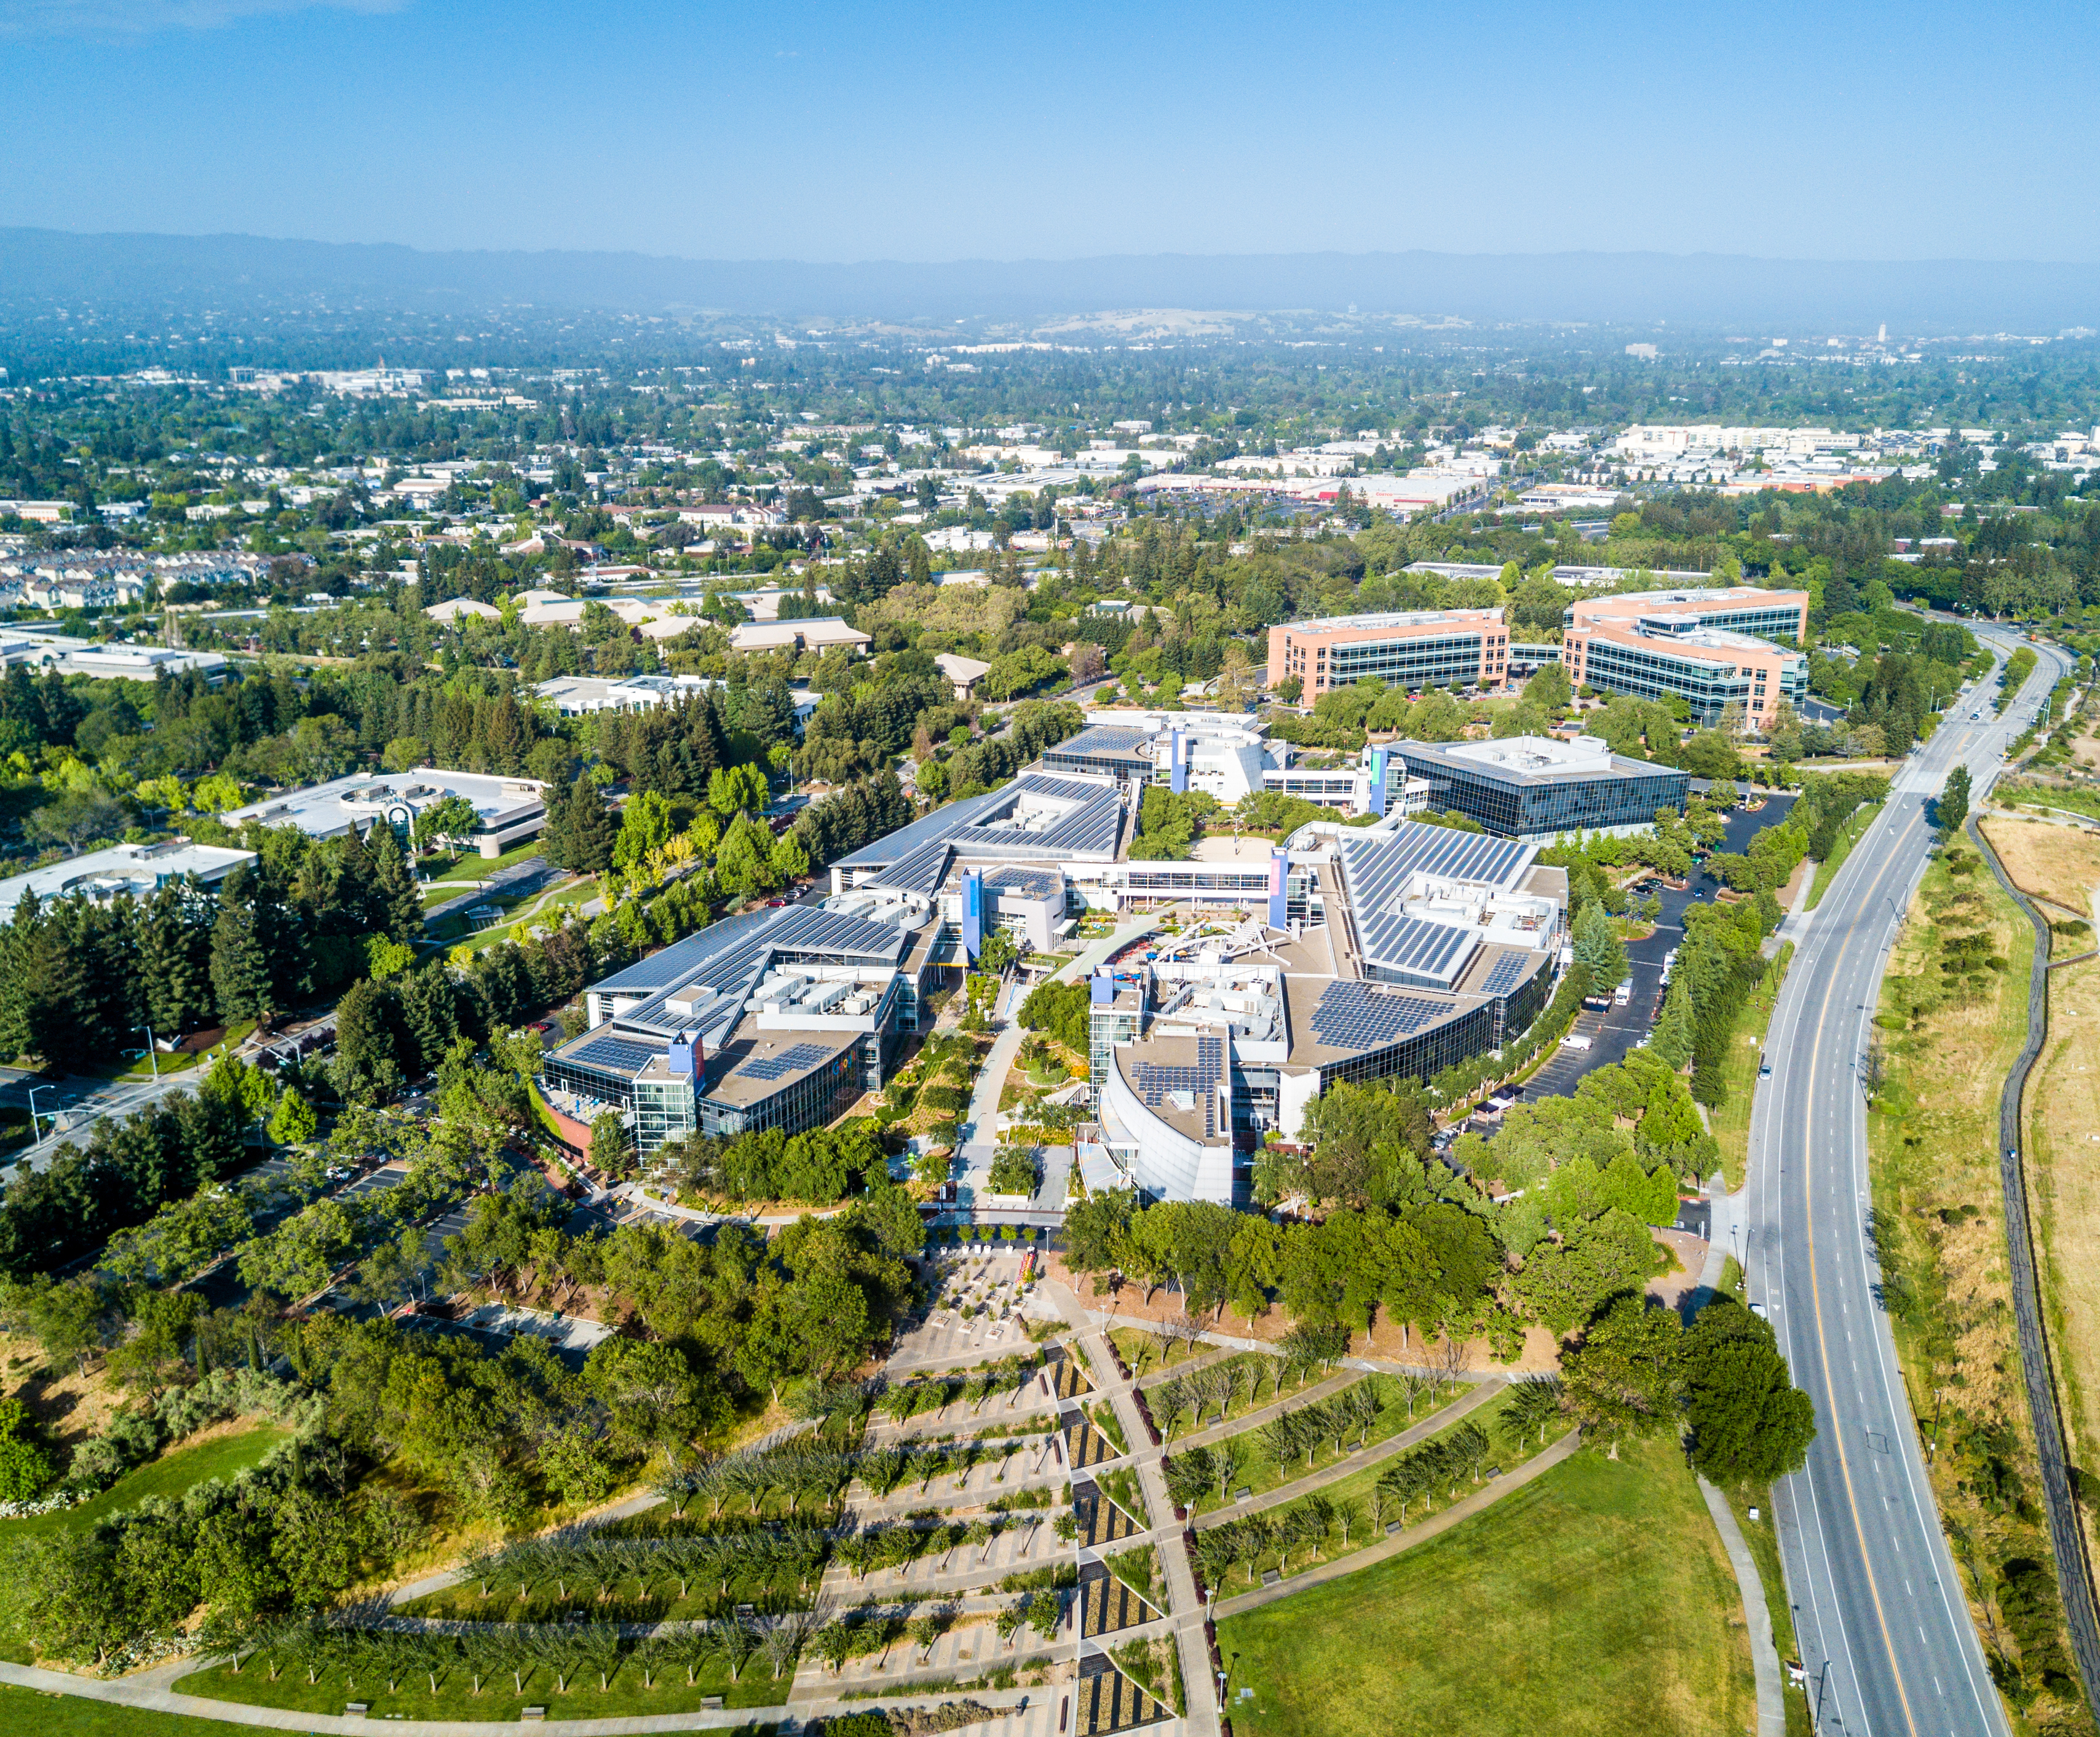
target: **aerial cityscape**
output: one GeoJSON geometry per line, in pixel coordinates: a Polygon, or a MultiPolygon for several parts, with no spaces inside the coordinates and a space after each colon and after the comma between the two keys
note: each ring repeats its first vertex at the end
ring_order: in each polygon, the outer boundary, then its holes
{"type": "Polygon", "coordinates": [[[590,19],[424,1],[0,0],[0,84],[14,120],[0,232],[0,1730],[90,1737],[548,1729],[767,1737],[2100,1736],[2100,234],[2082,209],[2084,18],[1891,13],[1680,24],[1616,4],[1573,31],[1379,7],[1317,34],[1249,9],[1096,20],[616,7],[590,19]],[[1748,167],[1708,157],[1723,104],[1766,136],[1748,167]]]}

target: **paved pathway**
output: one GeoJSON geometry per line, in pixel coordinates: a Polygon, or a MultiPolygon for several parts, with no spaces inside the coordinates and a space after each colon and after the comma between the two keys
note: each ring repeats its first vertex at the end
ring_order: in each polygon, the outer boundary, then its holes
{"type": "Polygon", "coordinates": [[[1507,1385],[1502,1378],[1490,1377],[1448,1405],[1396,1435],[1354,1451],[1319,1471],[1239,1504],[1205,1513],[1191,1523],[1198,1530],[1221,1524],[1239,1516],[1287,1504],[1304,1495],[1336,1484],[1441,1431],[1491,1400],[1507,1385]]]}
{"type": "Polygon", "coordinates": [[[1467,1519],[1571,1457],[1580,1446],[1580,1431],[1572,1431],[1511,1473],[1412,1528],[1402,1531],[1365,1550],[1328,1561],[1279,1583],[1216,1603],[1211,1612],[1213,1620],[1220,1620],[1256,1608],[1388,1559],[1467,1519]]]}
{"type": "Polygon", "coordinates": [[[1732,1510],[1722,1492],[1701,1475],[1697,1481],[1706,1506],[1720,1534],[1742,1597],[1749,1629],[1756,1687],[1758,1737],[1785,1737],[1787,1723],[1783,1683],[1770,1616],[1758,1566],[1742,1535],[1732,1510]]]}

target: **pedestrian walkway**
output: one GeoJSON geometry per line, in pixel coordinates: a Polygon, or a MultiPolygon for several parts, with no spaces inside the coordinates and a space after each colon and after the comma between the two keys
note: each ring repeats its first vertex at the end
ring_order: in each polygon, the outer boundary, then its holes
{"type": "Polygon", "coordinates": [[[1388,1560],[1464,1521],[1569,1458],[1581,1444],[1579,1431],[1571,1431],[1529,1461],[1414,1528],[1405,1529],[1365,1550],[1328,1561],[1279,1583],[1215,1603],[1210,1614],[1214,1621],[1264,1607],[1282,1598],[1388,1560]]]}
{"type": "Polygon", "coordinates": [[[1785,1737],[1787,1723],[1783,1683],[1770,1614],[1758,1567],[1725,1496],[1701,1475],[1698,1479],[1701,1492],[1721,1536],[1737,1581],[1749,1629],[1755,1679],[1758,1737],[1785,1737]]]}
{"type": "Polygon", "coordinates": [[[1493,1399],[1507,1384],[1500,1378],[1490,1377],[1448,1405],[1398,1435],[1358,1449],[1315,1473],[1242,1503],[1203,1514],[1192,1522],[1194,1529],[1205,1529],[1242,1516],[1290,1503],[1306,1495],[1341,1481],[1433,1436],[1493,1399]]]}

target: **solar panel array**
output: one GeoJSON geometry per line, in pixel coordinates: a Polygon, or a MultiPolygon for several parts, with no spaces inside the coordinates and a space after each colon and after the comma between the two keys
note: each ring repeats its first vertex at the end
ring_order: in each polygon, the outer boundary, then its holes
{"type": "Polygon", "coordinates": [[[1502,995],[1515,986],[1524,974],[1529,955],[1520,951],[1505,951],[1493,966],[1481,985],[1481,993],[1489,996],[1502,995]]]}
{"type": "Polygon", "coordinates": [[[938,887],[944,876],[953,848],[946,839],[936,839],[918,846],[862,884],[929,895],[938,887]]]}
{"type": "Polygon", "coordinates": [[[1388,968],[1446,987],[1454,981],[1479,945],[1476,937],[1467,930],[1447,924],[1404,916],[1387,920],[1380,928],[1379,946],[1370,956],[1388,968]]]}
{"type": "Polygon", "coordinates": [[[1403,822],[1390,835],[1339,840],[1344,876],[1366,959],[1380,964],[1401,965],[1396,954],[1410,942],[1410,928],[1420,921],[1391,907],[1414,875],[1507,888],[1528,870],[1538,851],[1535,845],[1414,822],[1403,822]]]}
{"type": "Polygon", "coordinates": [[[1383,1047],[1439,1020],[1452,1010],[1449,1003],[1379,990],[1368,983],[1339,979],[1326,985],[1309,1021],[1317,1040],[1327,1047],[1361,1052],[1383,1047]]]}
{"type": "Polygon", "coordinates": [[[1215,1137],[1218,1131],[1217,1097],[1225,1072],[1225,1044],[1221,1038],[1200,1037],[1197,1040],[1197,1063],[1192,1065],[1138,1062],[1135,1067],[1136,1088],[1145,1106],[1156,1109],[1170,1092],[1185,1091],[1193,1094],[1202,1113],[1205,1137],[1215,1137]]]}
{"type": "Polygon", "coordinates": [[[973,851],[1030,857],[1050,857],[1072,853],[1113,850],[1120,835],[1124,814],[1120,787],[1042,775],[1025,775],[1017,781],[1020,794],[1075,803],[1079,805],[1039,832],[1017,833],[979,823],[964,824],[947,835],[952,842],[973,851]]]}
{"type": "Polygon", "coordinates": [[[811,1067],[829,1057],[832,1051],[823,1047],[800,1043],[778,1055],[744,1062],[736,1071],[739,1075],[765,1080],[774,1080],[811,1067]]]}
{"type": "Polygon", "coordinates": [[[602,1037],[563,1059],[571,1062],[614,1072],[633,1074],[664,1052],[657,1047],[616,1037],[602,1037]]]}
{"type": "Polygon", "coordinates": [[[1136,750],[1151,738],[1148,731],[1111,726],[1095,726],[1082,730],[1078,735],[1045,750],[1045,756],[1082,758],[1092,756],[1119,758],[1133,757],[1136,750]]]}

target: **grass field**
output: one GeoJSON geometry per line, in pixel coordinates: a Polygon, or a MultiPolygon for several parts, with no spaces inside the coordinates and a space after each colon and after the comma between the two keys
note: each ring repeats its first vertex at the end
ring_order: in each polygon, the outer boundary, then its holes
{"type": "Polygon", "coordinates": [[[284,1669],[274,1682],[263,1665],[250,1657],[237,1675],[223,1664],[183,1677],[174,1685],[178,1692],[252,1705],[282,1708],[311,1713],[341,1715],[350,1701],[367,1702],[370,1717],[517,1722],[527,1705],[545,1706],[550,1718],[619,1718],[697,1711],[707,1695],[720,1695],[727,1707],[767,1707],[785,1702],[792,1677],[773,1677],[757,1660],[744,1668],[736,1684],[718,1664],[699,1673],[695,1686],[687,1687],[682,1667],[656,1676],[654,1687],[644,1688],[640,1665],[627,1656],[602,1691],[595,1675],[569,1677],[566,1691],[558,1691],[549,1668],[540,1664],[525,1678],[522,1695],[508,1673],[483,1681],[481,1694],[473,1694],[471,1677],[457,1664],[439,1675],[435,1695],[426,1676],[404,1675],[391,1691],[384,1676],[361,1670],[354,1685],[333,1664],[311,1686],[303,1669],[284,1669]]]}
{"type": "MultiPolygon", "coordinates": [[[[1331,1437],[1317,1444],[1308,1460],[1304,1454],[1294,1456],[1287,1466],[1278,1466],[1264,1449],[1260,1439],[1264,1425],[1225,1439],[1238,1444],[1243,1456],[1239,1470],[1230,1479],[1222,1501],[1214,1488],[1192,1510],[1192,1513],[1207,1513],[1233,1506],[1237,1490],[1245,1488],[1258,1497],[1330,1466],[1358,1449],[1358,1431],[1352,1426],[1343,1434],[1341,1453],[1336,1453],[1331,1437]]],[[[1364,1378],[1377,1383],[1384,1404],[1368,1431],[1365,1445],[1374,1444],[1412,1426],[1407,1409],[1395,1384],[1377,1376],[1364,1378]]],[[[1414,1422],[1432,1415],[1436,1406],[1416,1403],[1414,1422]]]]}
{"type": "Polygon", "coordinates": [[[1742,1187],[1746,1162],[1749,1127],[1765,1039],[1779,990],[1794,948],[1789,941],[1768,964],[1764,977],[1739,1015],[1723,1071],[1726,1090],[1722,1104],[1710,1113],[1710,1127],[1719,1146],[1719,1162],[1732,1189],[1742,1187]]]}
{"type": "MultiPolygon", "coordinates": [[[[1354,1504],[1364,1517],[1343,1539],[1339,1525],[1331,1527],[1316,1545],[1299,1544],[1286,1553],[1274,1550],[1230,1572],[1220,1589],[1221,1598],[1254,1589],[1266,1569],[1284,1570],[1295,1562],[1298,1573],[1342,1554],[1354,1554],[1383,1541],[1386,1535],[1379,1521],[1397,1519],[1416,1525],[1454,1503],[1479,1493],[1480,1487],[1464,1477],[1454,1486],[1436,1492],[1403,1516],[1388,1506],[1381,1509],[1375,1496],[1376,1482],[1394,1461],[1388,1457],[1317,1492],[1338,1505],[1354,1504]]],[[[1517,1450],[1508,1448],[1498,1422],[1507,1400],[1498,1398],[1424,1441],[1442,1439],[1467,1422],[1478,1422],[1487,1431],[1493,1445],[1488,1464],[1506,1474],[1515,1470],[1565,1433],[1567,1426],[1558,1419],[1549,1426],[1543,1440],[1534,1431],[1517,1450]]],[[[1289,1509],[1287,1504],[1262,1511],[1270,1518],[1289,1509]]]]}
{"type": "MultiPolygon", "coordinates": [[[[1913,1413],[1937,1444],[1927,1468],[1971,1610],[1996,1671],[2018,1679],[2019,1653],[1996,1597],[2005,1564],[2023,1561],[2053,1563],[2049,1537],[2039,1522],[2039,1468],[2010,1304],[1997,1138],[1999,1100],[2004,1080],[2025,1038],[2032,946],[2032,926],[1967,845],[1930,860],[1885,973],[1876,1025],[1884,1075],[1867,1118],[1877,1245],[1899,1355],[1913,1413]],[[2004,964],[1949,975],[1938,963],[1969,937],[2004,964]]],[[[2067,1712],[2045,1691],[2029,1708],[2038,1730],[2067,1712]]],[[[2043,1611],[2037,1625],[2062,1639],[2061,1611],[2043,1611]]]]}
{"type": "Polygon", "coordinates": [[[57,1532],[85,1528],[106,1515],[132,1507],[148,1496],[178,1497],[191,1488],[215,1477],[229,1481],[239,1472],[258,1462],[271,1446],[289,1437],[289,1431],[267,1425],[236,1431],[190,1448],[177,1449],[132,1470],[91,1501],[73,1509],[26,1518],[0,1519],[0,1544],[57,1532]]]}
{"type": "Polygon", "coordinates": [[[1673,1443],[1643,1444],[1617,1464],[1586,1451],[1458,1526],[1400,1556],[1218,1625],[1234,1731],[1258,1737],[1378,1737],[1432,1732],[1438,1737],[1504,1737],[1514,1732],[1660,1737],[1741,1731],[1754,1721],[1754,1686],[1738,1590],[1695,1483],[1673,1443]]]}
{"type": "Polygon", "coordinates": [[[251,1727],[110,1704],[70,1695],[52,1695],[9,1684],[0,1684],[0,1730],[37,1733],[38,1737],[232,1737],[232,1734],[251,1727]]]}
{"type": "Polygon", "coordinates": [[[1883,804],[1878,801],[1862,805],[1840,830],[1838,844],[1829,859],[1818,865],[1807,901],[1807,908],[1812,910],[1818,905],[1859,838],[1880,813],[1883,804]]]}
{"type": "Polygon", "coordinates": [[[1162,1433],[1171,1437],[1192,1434],[1198,1428],[1209,1429],[1278,1403],[1317,1385],[1317,1371],[1307,1373],[1302,1382],[1286,1373],[1282,1359],[1265,1353],[1248,1351],[1224,1359],[1198,1373],[1199,1376],[1212,1370],[1233,1369],[1245,1383],[1221,1415],[1215,1407],[1206,1407],[1199,1426],[1190,1407],[1185,1405],[1175,1421],[1162,1416],[1158,1386],[1145,1388],[1147,1404],[1162,1433]],[[1280,1379],[1282,1383],[1280,1393],[1276,1385],[1280,1379]]]}
{"type": "Polygon", "coordinates": [[[541,853],[542,844],[537,837],[511,849],[494,860],[477,855],[460,856],[443,869],[429,871],[432,881],[484,880],[496,871],[510,867],[541,853]]]}
{"type": "MultiPolygon", "coordinates": [[[[2092,891],[2100,885],[2100,840],[2076,827],[2039,821],[1994,817],[1979,823],[2017,885],[2029,896],[2061,908],[2043,913],[2051,921],[2063,920],[2067,911],[2089,922],[2093,915],[2092,891]]],[[[2085,950],[2082,946],[2058,949],[2059,953],[2085,950]]]]}
{"type": "MultiPolygon", "coordinates": [[[[2100,1463],[2100,962],[2087,962],[2051,972],[2049,1040],[2027,1085],[2025,1109],[2026,1151],[2045,1307],[2059,1378],[2072,1462],[2082,1468],[2100,1463]]],[[[1987,831],[1995,844],[2004,832],[2051,831],[2081,849],[2084,862],[2068,864],[2067,894],[2100,882],[2100,840],[2057,828],[2000,827],[1995,822],[1987,831]]],[[[2010,858],[2007,867],[2026,885],[2026,877],[2010,858]]],[[[2089,1529],[2093,1514],[2080,1505],[2089,1529]]]]}
{"type": "MultiPolygon", "coordinates": [[[[1771,1619],[1776,1649],[1782,1663],[1801,1656],[1780,1558],[1770,1491],[1739,1488],[1723,1490],[1757,1566],[1767,1611],[1771,1619]],[[1759,1517],[1753,1521],[1748,1510],[1755,1506],[1759,1517]]],[[[1793,1686],[1789,1680],[1785,1686],[1788,1737],[1811,1737],[1811,1709],[1806,1691],[1793,1686]]]]}

